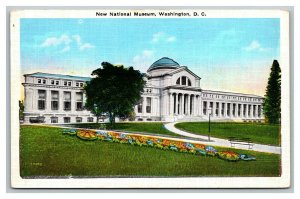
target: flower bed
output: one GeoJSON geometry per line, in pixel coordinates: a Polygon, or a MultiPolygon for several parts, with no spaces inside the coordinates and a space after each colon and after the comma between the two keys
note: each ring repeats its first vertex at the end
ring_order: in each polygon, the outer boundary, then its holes
{"type": "Polygon", "coordinates": [[[105,131],[76,129],[64,129],[63,132],[64,134],[75,135],[81,139],[86,140],[94,140],[98,139],[99,140],[112,142],[123,143],[134,145],[150,147],[158,148],[159,149],[168,150],[199,155],[217,157],[224,160],[231,161],[246,160],[244,161],[255,160],[255,157],[245,154],[239,154],[235,152],[231,151],[224,151],[218,152],[215,148],[211,146],[207,146],[203,144],[196,143],[186,142],[164,138],[157,137],[146,135],[129,134],[120,132],[105,131]]]}

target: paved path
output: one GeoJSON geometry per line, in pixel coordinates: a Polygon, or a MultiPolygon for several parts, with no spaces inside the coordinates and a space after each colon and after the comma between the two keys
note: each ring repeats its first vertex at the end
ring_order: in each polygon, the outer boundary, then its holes
{"type": "MultiPolygon", "coordinates": [[[[175,124],[178,122],[174,122],[172,123],[168,123],[164,125],[166,129],[176,134],[182,135],[188,137],[196,139],[198,139],[201,143],[210,145],[214,146],[227,147],[231,147],[230,141],[223,139],[211,137],[209,142],[207,136],[198,135],[186,132],[175,128],[175,124]]],[[[270,153],[281,154],[281,147],[273,146],[258,144],[254,144],[253,148],[251,150],[262,152],[266,152],[270,153]]],[[[233,148],[249,150],[248,148],[248,146],[246,145],[237,145],[233,148]]]]}

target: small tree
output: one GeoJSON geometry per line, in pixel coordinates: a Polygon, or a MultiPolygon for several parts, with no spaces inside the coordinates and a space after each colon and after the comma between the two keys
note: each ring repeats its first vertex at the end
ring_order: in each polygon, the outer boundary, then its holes
{"type": "Polygon", "coordinates": [[[115,66],[107,62],[102,62],[102,68],[99,68],[93,71],[92,74],[96,78],[92,78],[91,81],[86,84],[85,88],[87,99],[86,104],[86,108],[94,113],[98,118],[101,115],[108,115],[111,126],[113,127],[116,117],[123,117],[124,115],[128,115],[132,112],[134,107],[140,99],[145,83],[143,76],[138,70],[134,70],[133,67],[125,68],[122,66],[115,66]]]}
{"type": "Polygon", "coordinates": [[[271,69],[270,75],[268,80],[268,84],[266,90],[265,99],[263,105],[265,118],[268,123],[275,124],[279,123],[281,118],[281,70],[279,64],[277,60],[274,60],[271,69]]]}

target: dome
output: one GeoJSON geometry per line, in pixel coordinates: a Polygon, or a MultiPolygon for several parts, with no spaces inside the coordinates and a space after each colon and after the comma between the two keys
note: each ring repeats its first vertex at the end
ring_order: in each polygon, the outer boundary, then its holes
{"type": "Polygon", "coordinates": [[[148,72],[153,70],[166,68],[171,69],[175,69],[180,67],[180,65],[175,61],[174,60],[167,57],[164,57],[156,61],[151,65],[147,71],[148,71],[148,72]]]}

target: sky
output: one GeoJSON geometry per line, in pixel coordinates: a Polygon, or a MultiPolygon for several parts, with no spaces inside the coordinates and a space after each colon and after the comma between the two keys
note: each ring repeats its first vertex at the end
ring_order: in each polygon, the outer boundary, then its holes
{"type": "Polygon", "coordinates": [[[20,36],[21,68],[22,74],[37,72],[45,72],[84,76],[90,76],[91,72],[100,67],[103,61],[126,66],[131,66],[145,73],[152,63],[163,57],[169,57],[176,61],[182,66],[186,66],[197,75],[202,78],[200,85],[202,89],[207,89],[247,93],[263,96],[273,60],[276,59],[280,62],[280,19],[274,18],[174,18],[130,18],[123,19],[119,18],[73,19],[37,19],[23,18],[21,22],[20,36]]]}

